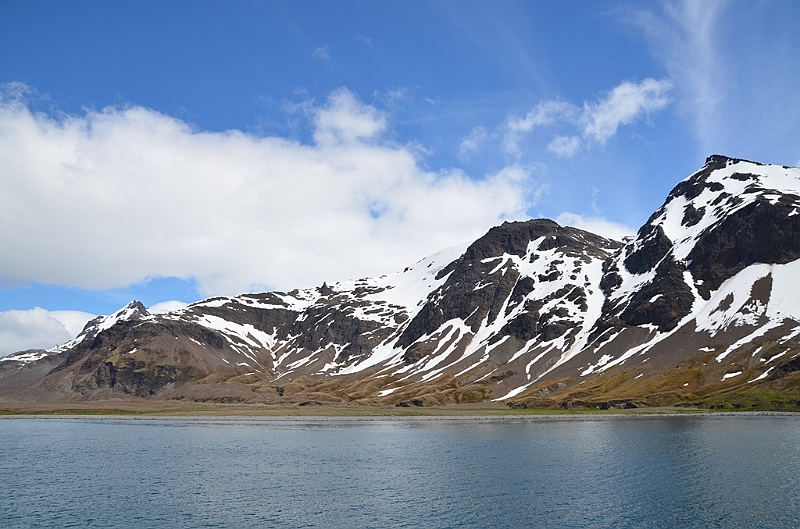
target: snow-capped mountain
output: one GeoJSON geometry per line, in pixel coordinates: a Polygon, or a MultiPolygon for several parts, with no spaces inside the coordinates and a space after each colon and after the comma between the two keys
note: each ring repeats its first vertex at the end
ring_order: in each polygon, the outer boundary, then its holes
{"type": "Polygon", "coordinates": [[[606,296],[602,314],[592,331],[592,342],[572,366],[582,378],[613,369],[615,376],[634,380],[620,383],[620,395],[643,383],[654,384],[650,391],[671,392],[676,369],[684,369],[681,388],[698,393],[755,382],[769,377],[779,358],[785,360],[797,358],[800,323],[800,169],[761,164],[712,155],[702,169],[679,183],[633,239],[607,262],[601,285],[606,296]],[[663,379],[669,371],[663,385],[656,384],[653,379],[663,379]]]}
{"type": "Polygon", "coordinates": [[[152,315],[136,301],[112,315],[92,320],[77,338],[50,351],[25,351],[0,359],[0,396],[37,398],[41,395],[95,399],[116,396],[251,402],[337,402],[428,404],[496,399],[515,405],[633,402],[674,403],[741,388],[795,384],[800,358],[800,170],[712,156],[701,170],[679,183],[633,239],[624,244],[544,219],[502,224],[471,244],[442,251],[392,275],[335,283],[312,289],[212,298],[169,313],[152,315]]]}

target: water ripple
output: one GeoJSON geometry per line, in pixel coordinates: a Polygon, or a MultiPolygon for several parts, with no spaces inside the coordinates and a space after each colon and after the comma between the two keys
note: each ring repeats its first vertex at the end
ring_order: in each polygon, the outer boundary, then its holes
{"type": "Polygon", "coordinates": [[[796,417],[685,417],[620,420],[416,421],[241,422],[94,420],[0,420],[0,524],[4,527],[434,527],[612,527],[616,528],[705,527],[800,527],[800,420],[796,417]]]}

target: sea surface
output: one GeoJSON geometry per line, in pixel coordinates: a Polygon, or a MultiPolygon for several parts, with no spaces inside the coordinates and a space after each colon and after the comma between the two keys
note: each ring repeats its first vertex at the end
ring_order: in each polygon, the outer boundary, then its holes
{"type": "Polygon", "coordinates": [[[273,420],[68,418],[0,419],[0,527],[197,528],[204,527],[447,528],[451,527],[734,528],[800,528],[800,416],[707,416],[660,418],[496,419],[273,420]]]}

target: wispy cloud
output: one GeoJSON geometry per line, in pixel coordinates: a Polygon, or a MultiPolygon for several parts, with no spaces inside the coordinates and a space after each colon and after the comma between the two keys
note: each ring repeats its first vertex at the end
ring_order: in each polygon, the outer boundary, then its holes
{"type": "Polygon", "coordinates": [[[668,93],[672,84],[667,80],[646,79],[639,83],[624,82],[617,86],[604,98],[595,104],[585,103],[581,117],[583,124],[583,136],[594,140],[602,144],[615,135],[620,125],[629,125],[641,117],[662,109],[669,103],[668,93]]]}
{"type": "Polygon", "coordinates": [[[535,128],[552,125],[559,121],[571,122],[576,120],[579,113],[578,107],[568,102],[560,100],[542,101],[523,117],[509,116],[506,123],[506,133],[504,139],[504,148],[507,154],[519,154],[519,144],[524,134],[532,132],[535,128]]]}
{"type": "Polygon", "coordinates": [[[461,141],[458,150],[458,157],[463,161],[468,161],[472,155],[476,154],[488,140],[489,136],[484,128],[485,127],[475,127],[468,136],[461,141]]]}
{"type": "Polygon", "coordinates": [[[701,151],[709,153],[715,139],[721,135],[719,113],[726,98],[725,63],[719,53],[717,39],[719,21],[728,3],[723,0],[696,1],[692,0],[667,1],[663,5],[663,12],[647,11],[634,12],[633,20],[645,30],[655,55],[661,59],[667,67],[670,77],[677,85],[682,94],[682,111],[693,119],[697,136],[701,143],[701,151]]]}
{"type": "Polygon", "coordinates": [[[410,94],[411,90],[406,87],[396,87],[386,91],[385,95],[383,97],[383,101],[392,109],[396,109],[404,103],[410,102],[411,98],[410,94]]]}
{"type": "Polygon", "coordinates": [[[198,131],[180,120],[143,107],[111,107],[78,115],[45,115],[31,112],[25,99],[7,94],[0,100],[0,263],[0,281],[19,283],[33,282],[99,289],[128,286],[150,277],[196,278],[202,294],[237,293],[256,288],[291,288],[393,271],[427,254],[476,237],[501,220],[522,218],[536,197],[526,169],[513,165],[476,179],[458,170],[429,171],[422,167],[414,145],[399,145],[385,136],[390,124],[385,112],[364,103],[346,88],[332,92],[324,104],[305,103],[299,113],[309,118],[314,143],[308,144],[280,137],[257,137],[234,130],[220,133],[198,131]]]}
{"type": "Polygon", "coordinates": [[[313,56],[320,59],[324,61],[330,61],[329,46],[325,45],[320,47],[315,48],[313,52],[313,56]]]}
{"type": "Polygon", "coordinates": [[[368,37],[361,34],[357,32],[354,38],[355,41],[363,44],[369,48],[371,49],[375,49],[375,46],[373,45],[373,41],[372,37],[368,37]]]}
{"type": "Polygon", "coordinates": [[[579,135],[555,136],[548,146],[548,150],[559,156],[571,157],[580,149],[581,145],[591,142],[603,144],[616,134],[620,126],[629,125],[638,120],[666,107],[670,101],[668,94],[672,86],[670,80],[656,80],[648,78],[640,82],[623,82],[595,102],[584,102],[582,107],[562,100],[543,101],[522,117],[511,116],[506,120],[503,145],[507,155],[516,155],[520,154],[520,144],[526,134],[531,133],[534,129],[561,124],[571,125],[579,135]]]}
{"type": "Polygon", "coordinates": [[[547,145],[547,150],[555,154],[560,157],[572,157],[580,149],[581,143],[581,138],[576,136],[557,136],[547,145]]]}
{"type": "Polygon", "coordinates": [[[553,100],[539,103],[537,106],[521,118],[512,116],[508,118],[507,127],[511,130],[517,132],[531,132],[534,128],[552,124],[559,120],[567,120],[574,119],[577,113],[575,105],[562,100],[553,100]]]}

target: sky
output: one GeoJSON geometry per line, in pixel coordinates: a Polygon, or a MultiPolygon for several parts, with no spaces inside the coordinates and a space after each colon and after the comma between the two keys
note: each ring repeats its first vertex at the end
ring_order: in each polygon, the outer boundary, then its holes
{"type": "Polygon", "coordinates": [[[110,314],[135,298],[158,312],[211,296],[311,287],[336,281],[395,272],[438,250],[473,240],[501,222],[544,217],[614,238],[633,234],[662,203],[671,189],[715,154],[785,165],[800,165],[800,4],[795,1],[414,1],[74,1],[0,0],[0,355],[33,347],[47,348],[72,338],[95,315],[110,314]]]}

